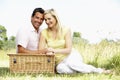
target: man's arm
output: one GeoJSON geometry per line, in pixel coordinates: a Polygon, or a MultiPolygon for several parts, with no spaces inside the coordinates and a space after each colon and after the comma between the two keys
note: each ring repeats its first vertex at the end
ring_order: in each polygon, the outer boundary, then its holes
{"type": "Polygon", "coordinates": [[[34,53],[39,54],[43,54],[47,52],[47,49],[46,48],[41,50],[29,50],[25,48],[20,45],[16,46],[18,47],[18,53],[34,53]]]}

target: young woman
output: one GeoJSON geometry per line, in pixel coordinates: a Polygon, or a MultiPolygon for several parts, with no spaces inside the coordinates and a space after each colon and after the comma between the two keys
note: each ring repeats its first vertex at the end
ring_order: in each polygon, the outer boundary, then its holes
{"type": "Polygon", "coordinates": [[[48,28],[47,28],[41,32],[40,39],[39,48],[40,50],[45,48],[49,48],[48,49],[49,52],[46,54],[55,54],[56,65],[56,69],[57,73],[74,73],[78,72],[85,73],[89,73],[93,72],[98,73],[107,73],[110,71],[108,70],[104,70],[100,68],[97,68],[91,65],[85,64],[83,61],[81,56],[79,52],[73,49],[72,48],[72,42],[71,33],[70,29],[66,27],[61,25],[58,17],[55,11],[56,10],[50,9],[48,10],[46,10],[44,14],[45,22],[47,24],[48,28]]]}

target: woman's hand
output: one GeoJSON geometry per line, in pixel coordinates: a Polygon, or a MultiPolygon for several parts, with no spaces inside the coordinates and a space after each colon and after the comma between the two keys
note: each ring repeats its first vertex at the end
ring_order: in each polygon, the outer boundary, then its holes
{"type": "Polygon", "coordinates": [[[48,50],[48,54],[50,52],[55,53],[55,49],[51,48],[46,49],[48,50]]]}
{"type": "Polygon", "coordinates": [[[54,53],[52,52],[48,52],[45,54],[50,55],[54,55],[54,53]]]}

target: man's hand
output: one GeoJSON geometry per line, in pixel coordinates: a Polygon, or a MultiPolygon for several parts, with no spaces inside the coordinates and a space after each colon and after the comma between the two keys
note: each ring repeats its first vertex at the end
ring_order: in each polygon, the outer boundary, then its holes
{"type": "Polygon", "coordinates": [[[48,50],[46,47],[45,49],[39,50],[38,49],[38,54],[45,54],[49,51],[48,50]]]}

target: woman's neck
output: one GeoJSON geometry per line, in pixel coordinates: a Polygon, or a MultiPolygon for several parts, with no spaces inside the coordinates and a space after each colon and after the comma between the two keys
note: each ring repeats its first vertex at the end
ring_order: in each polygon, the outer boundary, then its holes
{"type": "Polygon", "coordinates": [[[52,38],[55,39],[56,39],[57,35],[57,28],[55,27],[51,27],[53,28],[49,28],[50,33],[52,38]]]}
{"type": "Polygon", "coordinates": [[[50,31],[55,32],[57,32],[57,29],[55,25],[54,27],[50,28],[49,27],[50,31]]]}

